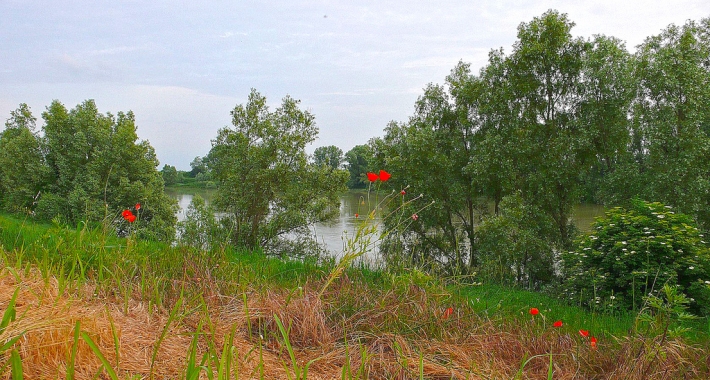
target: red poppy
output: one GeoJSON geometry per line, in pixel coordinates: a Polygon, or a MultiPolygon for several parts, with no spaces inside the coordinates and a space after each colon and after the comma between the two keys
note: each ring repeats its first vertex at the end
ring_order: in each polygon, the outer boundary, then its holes
{"type": "Polygon", "coordinates": [[[441,317],[443,319],[448,319],[453,313],[453,307],[448,307],[444,312],[441,317]]]}
{"type": "Polygon", "coordinates": [[[380,170],[379,174],[380,180],[384,182],[390,179],[391,178],[391,174],[383,170],[380,170]]]}
{"type": "Polygon", "coordinates": [[[539,314],[539,310],[536,308],[531,308],[529,311],[530,314],[534,316],[539,314]]]}
{"type": "Polygon", "coordinates": [[[553,327],[560,328],[558,327],[562,327],[563,323],[561,320],[559,320],[553,323],[553,327]]]}
{"type": "Polygon", "coordinates": [[[140,202],[139,204],[138,202],[135,206],[136,211],[137,210],[140,210],[141,206],[140,202]]]}
{"type": "Polygon", "coordinates": [[[132,212],[129,210],[127,209],[122,212],[122,217],[124,218],[128,218],[131,214],[132,216],[132,212]]]}
{"type": "Polygon", "coordinates": [[[589,331],[587,330],[579,330],[580,335],[584,337],[589,337],[589,331]]]}
{"type": "Polygon", "coordinates": [[[413,214],[411,217],[413,221],[414,220],[415,221],[419,219],[417,218],[419,218],[417,214],[413,214]]]}
{"type": "Polygon", "coordinates": [[[136,220],[136,216],[132,214],[127,217],[126,216],[126,220],[130,223],[132,223],[136,220]]]}
{"type": "Polygon", "coordinates": [[[354,216],[356,217],[354,218],[358,218],[359,216],[359,215],[357,212],[354,216]]]}
{"type": "Polygon", "coordinates": [[[406,193],[405,190],[401,190],[400,194],[403,195],[407,194],[406,193]]]}
{"type": "Polygon", "coordinates": [[[367,175],[367,177],[370,182],[374,182],[379,178],[377,174],[370,172],[368,172],[367,175]]]}
{"type": "Polygon", "coordinates": [[[593,349],[595,349],[597,345],[597,339],[595,337],[591,337],[590,340],[590,344],[593,349]]]}

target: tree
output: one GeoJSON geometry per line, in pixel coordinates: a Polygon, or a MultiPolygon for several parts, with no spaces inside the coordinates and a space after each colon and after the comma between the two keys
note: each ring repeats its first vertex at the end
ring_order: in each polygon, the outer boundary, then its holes
{"type": "MultiPolygon", "coordinates": [[[[413,259],[417,264],[445,268],[450,271],[470,271],[478,265],[475,249],[475,239],[474,228],[479,207],[472,185],[471,174],[463,169],[471,159],[471,147],[475,124],[459,113],[462,100],[456,92],[450,94],[444,86],[429,85],[416,103],[414,116],[406,123],[390,123],[383,138],[374,140],[375,163],[393,174],[388,184],[398,190],[407,187],[410,194],[424,194],[424,200],[433,200],[434,204],[419,212],[416,209],[422,205],[412,204],[405,206],[405,214],[419,213],[417,223],[410,223],[402,233],[389,235],[383,251],[391,255],[404,254],[413,259]],[[396,252],[403,249],[407,252],[396,252]]],[[[386,228],[394,228],[398,224],[396,220],[385,220],[386,228]]],[[[457,75],[456,70],[449,80],[457,75]]]]}
{"type": "Polygon", "coordinates": [[[5,124],[5,129],[0,135],[0,206],[6,210],[12,212],[32,209],[33,204],[43,190],[47,188],[49,177],[49,169],[44,160],[41,140],[35,133],[35,118],[27,105],[23,103],[16,110],[11,112],[11,116],[5,124]]]}
{"type": "Polygon", "coordinates": [[[208,166],[203,157],[198,156],[193,159],[193,160],[190,164],[191,168],[190,175],[190,177],[195,178],[200,174],[209,172],[208,171],[208,166]]]}
{"type": "Polygon", "coordinates": [[[349,150],[345,155],[345,160],[347,169],[350,175],[350,178],[347,184],[349,188],[367,188],[367,183],[366,172],[376,170],[369,166],[373,159],[373,151],[371,145],[358,145],[349,150]]]}
{"type": "Polygon", "coordinates": [[[534,206],[525,204],[520,194],[516,193],[503,198],[500,213],[484,220],[479,226],[477,232],[477,247],[480,258],[480,276],[486,281],[501,284],[521,286],[531,288],[538,288],[542,285],[550,282],[555,278],[554,267],[554,246],[549,239],[552,234],[554,223],[549,216],[534,206]]]}
{"type": "Polygon", "coordinates": [[[313,156],[314,164],[317,166],[325,166],[330,168],[333,170],[340,169],[343,161],[343,153],[341,149],[333,145],[328,146],[320,147],[315,149],[313,156]]]}
{"type": "Polygon", "coordinates": [[[664,202],[690,215],[697,217],[703,227],[710,226],[710,173],[706,164],[710,161],[710,110],[708,106],[710,102],[710,65],[710,41],[708,35],[710,21],[706,19],[699,25],[691,21],[680,27],[672,25],[659,35],[648,38],[638,49],[636,75],[639,82],[638,94],[634,107],[634,124],[639,136],[639,146],[643,159],[641,169],[645,198],[664,202]]]}
{"type": "Polygon", "coordinates": [[[165,164],[161,171],[161,175],[166,186],[176,185],[181,179],[176,167],[165,164]]]}
{"type": "Polygon", "coordinates": [[[112,219],[123,210],[138,203],[142,205],[139,218],[133,228],[142,237],[170,241],[174,238],[176,202],[164,193],[164,184],[161,174],[157,171],[158,161],[152,147],[145,141],[138,142],[134,114],[119,112],[116,116],[99,113],[94,100],[88,100],[69,111],[58,101],[54,101],[42,115],[45,121],[44,132],[46,143],[46,159],[50,173],[48,193],[40,197],[36,209],[38,217],[48,219],[57,218],[72,224],[80,221],[95,222],[112,219]]]}
{"type": "Polygon", "coordinates": [[[298,108],[299,102],[287,96],[283,99],[280,107],[271,113],[266,104],[266,98],[252,89],[246,105],[237,105],[231,113],[233,128],[225,127],[219,131],[208,157],[209,167],[219,184],[215,198],[215,206],[230,216],[223,220],[231,233],[231,240],[234,245],[252,248],[265,247],[290,233],[305,232],[312,223],[328,219],[339,212],[339,195],[344,189],[347,172],[309,165],[305,149],[306,145],[314,141],[318,132],[313,115],[298,108]]]}

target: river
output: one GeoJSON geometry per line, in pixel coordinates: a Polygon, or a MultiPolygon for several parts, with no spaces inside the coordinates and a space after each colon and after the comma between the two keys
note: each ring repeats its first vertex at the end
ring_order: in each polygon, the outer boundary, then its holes
{"type": "MultiPolygon", "coordinates": [[[[354,233],[363,219],[356,218],[355,214],[367,215],[367,192],[352,190],[341,196],[340,211],[340,216],[332,222],[316,224],[313,228],[314,236],[332,253],[337,255],[343,251],[345,233],[354,233]]],[[[198,194],[205,199],[207,203],[212,202],[216,189],[185,189],[167,188],[166,193],[177,200],[180,208],[177,214],[178,221],[184,220],[185,212],[194,196],[198,194]]],[[[604,214],[604,207],[599,205],[582,204],[574,207],[572,218],[574,224],[582,231],[588,231],[595,218],[604,214]]],[[[371,195],[370,203],[375,204],[374,195],[371,195]]],[[[374,222],[380,222],[377,218],[374,222]]]]}

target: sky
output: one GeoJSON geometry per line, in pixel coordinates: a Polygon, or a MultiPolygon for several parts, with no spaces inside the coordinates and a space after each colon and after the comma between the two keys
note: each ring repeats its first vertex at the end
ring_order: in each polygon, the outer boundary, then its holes
{"type": "Polygon", "coordinates": [[[518,24],[527,23],[552,8],[566,14],[575,24],[572,35],[589,38],[598,33],[622,39],[631,51],[647,37],[658,34],[669,25],[710,17],[710,0],[512,1],[439,0],[284,1],[144,1],[90,0],[66,1],[0,0],[0,119],[7,120],[20,103],[27,103],[42,126],[41,114],[55,98],[70,109],[88,99],[94,99],[101,113],[135,112],[138,137],[154,146],[160,162],[188,171],[194,157],[207,155],[219,129],[231,125],[231,109],[245,103],[252,87],[266,97],[270,109],[275,110],[286,95],[301,101],[300,107],[314,114],[319,131],[318,139],[307,149],[310,154],[318,146],[336,145],[345,152],[382,134],[389,121],[405,121],[413,114],[415,102],[428,83],[441,83],[459,61],[470,63],[474,73],[486,64],[489,51],[502,48],[509,54],[516,39],[518,24]]]}

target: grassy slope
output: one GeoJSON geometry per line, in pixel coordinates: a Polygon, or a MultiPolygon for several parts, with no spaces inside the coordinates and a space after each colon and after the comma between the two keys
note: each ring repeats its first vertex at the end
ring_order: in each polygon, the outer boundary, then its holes
{"type": "Polygon", "coordinates": [[[232,377],[238,368],[238,378],[285,378],[315,358],[307,378],[493,378],[515,378],[526,358],[531,358],[520,375],[524,378],[545,378],[552,353],[554,378],[708,378],[707,338],[691,345],[675,340],[660,343],[652,337],[626,336],[634,320],[629,316],[614,317],[594,315],[541,294],[491,286],[446,286],[440,281],[416,271],[397,274],[365,270],[349,270],[317,298],[331,267],[313,262],[283,261],[253,253],[225,251],[207,253],[153,243],[107,237],[97,229],[68,230],[59,226],[33,224],[7,216],[0,216],[3,269],[0,273],[0,304],[5,310],[15,289],[19,288],[17,320],[0,333],[0,342],[26,330],[24,337],[17,344],[27,378],[65,378],[74,349],[76,353],[75,370],[78,378],[89,378],[101,370],[102,363],[83,340],[73,344],[76,321],[93,340],[120,378],[142,377],[173,378],[190,374],[190,352],[195,354],[195,368],[201,361],[216,374],[231,362],[232,377]],[[599,337],[599,348],[594,350],[577,330],[584,329],[599,337]],[[295,357],[293,362],[277,320],[282,321],[295,357]],[[529,307],[539,307],[541,314],[532,318],[528,313],[529,307]],[[553,321],[564,320],[562,328],[552,328],[553,321]],[[453,314],[443,319],[444,311],[451,306],[453,314]]]}

